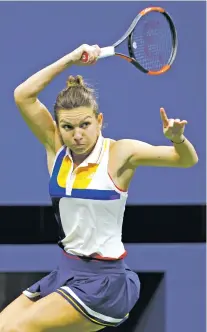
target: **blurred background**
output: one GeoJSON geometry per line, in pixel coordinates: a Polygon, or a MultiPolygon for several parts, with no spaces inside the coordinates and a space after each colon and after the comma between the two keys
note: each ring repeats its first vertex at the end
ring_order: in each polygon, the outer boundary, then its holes
{"type": "MultiPolygon", "coordinates": [[[[48,190],[49,176],[47,172],[45,151],[29,130],[19,114],[14,102],[13,93],[15,88],[28,77],[84,43],[108,46],[121,36],[139,11],[151,5],[162,6],[170,13],[176,25],[179,41],[177,58],[171,70],[166,74],[159,77],[148,77],[123,60],[115,58],[104,59],[91,67],[73,67],[58,76],[40,95],[40,99],[53,114],[53,107],[57,94],[65,85],[67,76],[81,74],[96,90],[101,111],[104,115],[105,128],[102,135],[116,139],[131,138],[145,141],[155,145],[170,145],[163,135],[159,113],[160,107],[164,107],[170,118],[186,119],[188,123],[185,134],[194,145],[199,157],[199,163],[192,168],[184,169],[140,167],[137,171],[129,192],[129,197],[124,219],[123,240],[128,251],[127,262],[139,275],[142,284],[140,300],[134,308],[128,321],[119,327],[116,331],[157,332],[203,332],[205,327],[205,242],[206,166],[206,3],[202,1],[112,2],[38,2],[0,2],[1,73],[0,78],[1,93],[0,104],[1,113],[0,130],[1,163],[0,180],[0,310],[21,293],[22,290],[51,271],[56,265],[60,252],[56,245],[57,237],[57,227],[52,210],[48,190]]],[[[120,50],[124,53],[128,50],[124,47],[120,50]]]]}

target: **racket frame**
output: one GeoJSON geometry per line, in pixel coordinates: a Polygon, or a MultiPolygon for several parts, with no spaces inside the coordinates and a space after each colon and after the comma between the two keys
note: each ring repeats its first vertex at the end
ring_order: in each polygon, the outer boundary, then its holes
{"type": "Polygon", "coordinates": [[[169,58],[168,63],[164,65],[161,69],[157,71],[153,71],[147,70],[139,64],[135,57],[134,51],[132,46],[133,42],[133,31],[129,34],[128,39],[128,49],[130,57],[131,58],[133,59],[132,64],[134,65],[143,72],[148,74],[151,75],[159,75],[164,73],[170,69],[172,64],[174,61],[177,53],[178,43],[177,32],[172,19],[169,14],[163,8],[159,7],[149,7],[144,10],[138,15],[139,17],[137,21],[138,24],[138,22],[142,17],[150,12],[156,11],[162,14],[168,22],[170,28],[172,39],[172,47],[171,54],[169,58]]]}
{"type": "MultiPolygon", "coordinates": [[[[132,64],[138,69],[144,73],[151,75],[159,75],[164,73],[168,71],[171,67],[171,66],[175,59],[177,53],[178,43],[177,32],[175,26],[171,17],[168,12],[167,12],[161,7],[153,7],[153,6],[144,9],[135,17],[130,26],[120,39],[113,44],[112,46],[106,47],[101,48],[101,52],[98,59],[104,58],[112,56],[118,56],[126,60],[132,64]],[[168,22],[170,28],[172,39],[172,50],[167,64],[166,64],[160,69],[156,71],[148,70],[141,66],[139,62],[136,60],[132,44],[133,42],[133,32],[137,24],[141,18],[151,12],[158,12],[162,14],[168,22]],[[128,38],[128,46],[129,56],[118,52],[116,52],[116,47],[122,44],[128,38]]],[[[84,52],[82,58],[83,63],[88,61],[88,56],[86,52],[84,52]]]]}

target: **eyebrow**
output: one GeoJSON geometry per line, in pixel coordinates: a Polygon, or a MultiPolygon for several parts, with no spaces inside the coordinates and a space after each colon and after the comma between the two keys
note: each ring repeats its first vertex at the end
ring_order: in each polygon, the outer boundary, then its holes
{"type": "MultiPolygon", "coordinates": [[[[60,120],[60,123],[66,123],[72,126],[74,125],[72,124],[66,120],[60,120]]],[[[88,118],[92,118],[92,116],[86,116],[85,118],[81,120],[79,124],[83,122],[88,118]]]]}

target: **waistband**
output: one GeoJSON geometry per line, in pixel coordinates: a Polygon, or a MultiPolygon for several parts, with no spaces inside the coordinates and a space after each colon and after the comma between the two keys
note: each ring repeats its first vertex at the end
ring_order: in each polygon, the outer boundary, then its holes
{"type": "Polygon", "coordinates": [[[62,267],[66,267],[72,269],[70,270],[74,270],[92,273],[121,273],[125,273],[126,264],[125,263],[124,259],[110,260],[102,260],[90,257],[86,257],[78,256],[66,253],[67,252],[63,251],[61,257],[61,261],[60,263],[62,267]]]}

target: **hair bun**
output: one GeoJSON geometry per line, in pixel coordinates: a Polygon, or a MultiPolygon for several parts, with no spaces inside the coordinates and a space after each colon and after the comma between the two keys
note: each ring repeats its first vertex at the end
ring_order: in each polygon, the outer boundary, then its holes
{"type": "Polygon", "coordinates": [[[85,84],[82,76],[78,75],[75,77],[71,75],[71,77],[70,75],[66,83],[67,84],[67,88],[74,87],[85,87],[85,84]]]}

